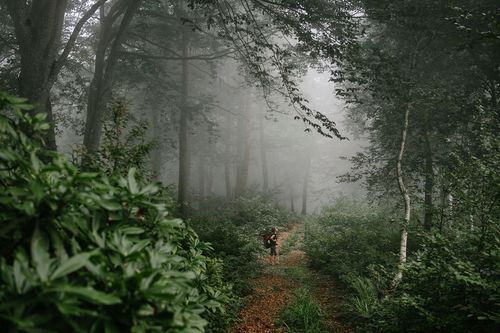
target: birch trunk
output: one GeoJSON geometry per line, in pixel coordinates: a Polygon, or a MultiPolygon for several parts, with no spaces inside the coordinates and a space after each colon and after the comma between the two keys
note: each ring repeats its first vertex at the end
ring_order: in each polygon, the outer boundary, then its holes
{"type": "Polygon", "coordinates": [[[409,121],[410,107],[407,105],[405,113],[402,133],[399,152],[397,160],[396,171],[398,185],[404,204],[404,218],[402,223],[400,243],[399,263],[399,267],[393,282],[394,285],[398,284],[402,278],[402,265],[406,262],[407,258],[408,227],[409,225],[411,214],[411,205],[409,193],[404,183],[402,168],[402,163],[406,142],[409,121]]]}

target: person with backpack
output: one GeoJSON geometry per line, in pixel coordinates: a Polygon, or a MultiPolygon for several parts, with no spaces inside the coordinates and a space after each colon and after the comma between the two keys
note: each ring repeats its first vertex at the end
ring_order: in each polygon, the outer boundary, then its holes
{"type": "Polygon", "coordinates": [[[277,245],[277,231],[275,227],[272,227],[270,236],[269,236],[268,240],[270,251],[270,255],[269,262],[272,266],[273,265],[277,264],[277,253],[276,249],[277,245]]]}

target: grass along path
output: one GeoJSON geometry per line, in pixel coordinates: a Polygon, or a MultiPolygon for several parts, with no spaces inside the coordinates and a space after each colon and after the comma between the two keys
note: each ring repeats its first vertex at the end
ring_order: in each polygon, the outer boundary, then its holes
{"type": "Polygon", "coordinates": [[[331,283],[324,275],[308,270],[306,263],[306,258],[302,249],[304,232],[303,225],[298,225],[289,232],[280,232],[278,250],[280,256],[278,265],[272,266],[267,266],[262,275],[254,281],[254,291],[247,304],[240,313],[241,322],[230,333],[279,333],[284,332],[295,333],[350,332],[349,328],[341,324],[338,317],[339,310],[338,306],[339,302],[338,290],[333,289],[331,283]]]}

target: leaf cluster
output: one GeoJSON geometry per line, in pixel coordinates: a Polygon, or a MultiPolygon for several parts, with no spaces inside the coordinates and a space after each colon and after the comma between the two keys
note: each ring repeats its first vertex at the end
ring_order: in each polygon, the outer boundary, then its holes
{"type": "Polygon", "coordinates": [[[203,332],[208,320],[223,311],[223,304],[229,301],[230,289],[221,279],[221,262],[203,255],[210,247],[199,240],[195,232],[178,219],[172,218],[157,185],[144,186],[137,182],[133,168],[126,177],[113,176],[108,178],[100,173],[84,173],[59,155],[45,150],[40,141],[27,136],[23,129],[29,129],[36,135],[48,127],[41,116],[29,117],[23,111],[26,107],[23,100],[1,95],[0,102],[4,111],[9,111],[10,115],[0,114],[0,241],[2,245],[0,261],[0,323],[4,332],[203,332]]]}

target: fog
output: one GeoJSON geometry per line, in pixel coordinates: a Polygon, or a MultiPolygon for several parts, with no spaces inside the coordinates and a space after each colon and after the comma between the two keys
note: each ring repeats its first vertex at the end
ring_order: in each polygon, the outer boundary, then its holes
{"type": "MultiPolygon", "coordinates": [[[[338,196],[363,196],[363,190],[359,183],[341,183],[337,177],[349,171],[351,166],[346,159],[362,149],[363,141],[349,133],[345,121],[345,104],[335,96],[335,85],[330,81],[327,73],[309,67],[299,78],[299,88],[312,109],[321,111],[337,124],[337,128],[348,139],[328,138],[311,129],[300,119],[293,119],[297,115],[293,106],[280,96],[266,93],[262,88],[248,83],[239,70],[236,60],[217,64],[215,74],[207,73],[196,61],[189,64],[191,78],[188,100],[191,111],[188,128],[189,182],[188,201],[194,205],[211,196],[231,198],[249,192],[270,192],[284,207],[301,213],[306,199],[305,212],[317,211],[321,206],[330,203],[338,196]]],[[[171,101],[176,99],[176,90],[155,88],[156,92],[148,91],[152,85],[148,82],[135,82],[130,86],[121,86],[120,93],[126,101],[134,123],[145,121],[148,127],[147,139],[155,142],[156,146],[150,155],[148,162],[153,170],[155,179],[176,190],[179,176],[178,109],[171,101]],[[155,95],[152,102],[148,94],[155,95]]],[[[71,114],[73,126],[61,126],[57,139],[59,148],[69,155],[82,143],[81,129],[77,129],[82,113],[71,114]]]]}
{"type": "MultiPolygon", "coordinates": [[[[147,156],[140,161],[147,166],[148,180],[157,180],[168,186],[177,200],[195,207],[208,198],[219,197],[230,199],[252,192],[268,192],[284,207],[302,213],[314,212],[340,195],[361,196],[363,191],[358,184],[340,183],[337,177],[349,171],[350,164],[345,158],[361,150],[362,142],[349,133],[345,124],[345,103],[336,97],[329,61],[310,56],[311,52],[302,50],[294,35],[270,29],[263,16],[254,18],[255,31],[239,41],[221,27],[211,28],[198,22],[205,13],[203,8],[193,10],[177,2],[163,1],[156,5],[144,4],[121,36],[121,45],[102,38],[108,29],[117,29],[122,22],[118,20],[109,27],[101,24],[97,14],[91,17],[80,33],[74,47],[50,91],[50,101],[54,119],[55,147],[80,165],[84,152],[94,153],[100,150],[105,159],[112,155],[108,148],[121,146],[131,148],[147,144],[147,156]],[[316,110],[335,123],[336,130],[349,139],[341,140],[314,118],[316,110]],[[124,115],[125,122],[116,124],[116,104],[124,115]]],[[[70,36],[84,10],[91,10],[90,5],[83,2],[72,8],[66,18],[62,35],[63,43],[70,43],[70,36]]],[[[7,55],[2,64],[3,71],[15,70],[16,55],[7,55]]],[[[109,3],[100,14],[101,20],[111,8],[109,3]]],[[[237,22],[233,29],[232,34],[238,34],[237,22]]],[[[132,153],[122,150],[123,156],[132,153]]]]}

